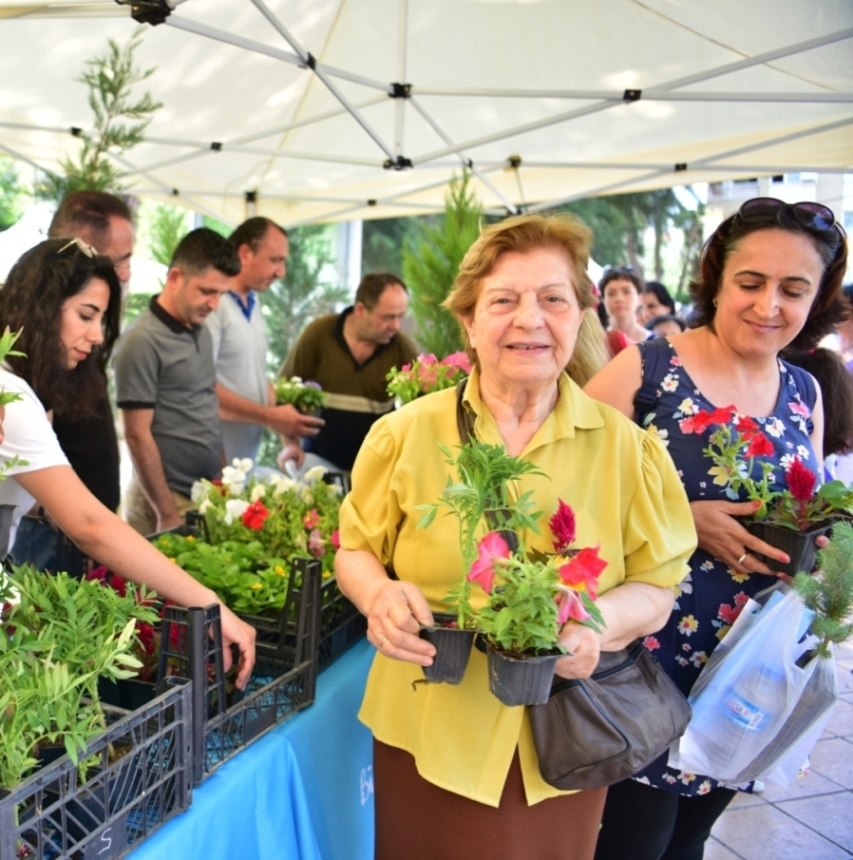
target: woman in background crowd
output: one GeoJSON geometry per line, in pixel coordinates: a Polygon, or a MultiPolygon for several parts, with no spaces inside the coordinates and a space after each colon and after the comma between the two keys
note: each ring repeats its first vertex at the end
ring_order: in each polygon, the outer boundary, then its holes
{"type": "Polygon", "coordinates": [[[643,282],[635,271],[629,268],[615,268],[607,271],[599,282],[599,288],[608,319],[608,330],[622,336],[617,339],[612,336],[608,339],[614,355],[623,348],[624,342],[631,344],[647,340],[652,334],[639,323],[638,316],[643,304],[643,282]],[[618,342],[619,348],[615,348],[618,342]]]}
{"type": "Polygon", "coordinates": [[[642,309],[640,313],[640,321],[644,326],[649,327],[649,323],[652,319],[665,315],[676,316],[676,310],[675,303],[668,290],[662,283],[655,281],[648,281],[645,285],[642,301],[642,309]]]}
{"type": "MultiPolygon", "coordinates": [[[[0,294],[0,327],[21,332],[14,348],[24,354],[8,356],[0,369],[0,388],[21,398],[7,406],[4,422],[5,435],[0,446],[0,462],[12,463],[6,470],[7,480],[0,484],[0,503],[14,506],[13,531],[21,517],[33,508],[42,509],[85,553],[126,579],[152,587],[163,597],[188,607],[220,603],[224,643],[237,645],[240,652],[239,687],[246,687],[254,661],[254,630],[224,606],[214,592],[194,580],[112,513],[89,492],[69,465],[49,422],[52,409],[61,409],[64,414],[85,414],[101,391],[97,365],[99,348],[110,348],[119,332],[121,289],[112,261],[78,240],[46,240],[25,253],[13,267],[0,294]]],[[[226,663],[230,663],[230,648],[225,648],[226,663]]]]}
{"type": "MultiPolygon", "coordinates": [[[[772,452],[758,459],[773,464],[774,484],[783,483],[783,470],[796,454],[815,472],[822,464],[823,408],[819,389],[810,375],[778,359],[780,351],[789,346],[811,349],[843,313],[839,298],[847,257],[846,238],[830,209],[815,203],[786,204],[770,197],[750,200],[719,226],[702,251],[700,279],[692,286],[698,328],[627,349],[590,382],[586,390],[592,396],[614,406],[664,440],[685,485],[700,540],[668,624],[645,642],[685,695],[689,693],[703,666],[748,598],[769,585],[775,572],[752,553],[756,551],[784,563],[788,556],[748,533],[736,518],[754,513],[755,503],[733,500],[714,478],[711,462],[704,452],[708,434],[693,424],[697,411],[734,406],[738,420],[750,416],[772,444],[772,452]]],[[[666,754],[639,775],[610,787],[595,860],[701,860],[712,826],[736,793],[705,775],[683,773],[668,768],[666,754]]]]}

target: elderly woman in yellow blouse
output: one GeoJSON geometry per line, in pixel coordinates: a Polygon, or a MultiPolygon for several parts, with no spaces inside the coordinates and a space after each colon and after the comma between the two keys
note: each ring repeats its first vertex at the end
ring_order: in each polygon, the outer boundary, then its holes
{"type": "MultiPolygon", "coordinates": [[[[424,858],[590,858],[595,848],[605,789],[565,794],[541,780],[525,708],[507,708],[489,693],[485,656],[474,648],[461,685],[413,684],[432,661],[433,646],[417,637],[463,572],[455,518],[439,516],[428,529],[417,530],[420,504],[437,502],[451,469],[436,445],[459,446],[454,389],[424,397],[375,423],[353,467],[353,490],[342,506],[337,571],[341,587],[368,619],[368,637],[377,649],[359,719],[373,730],[377,859],[424,858]]],[[[594,301],[586,268],[591,234],[580,222],[563,217],[519,216],[489,227],[467,253],[447,304],[461,322],[475,368],[464,391],[464,407],[474,413],[475,436],[533,462],[545,476],[524,476],[520,492],[532,489],[538,508],[550,515],[560,497],[575,509],[579,544],[601,544],[600,555],[610,563],[601,577],[599,605],[608,625],[601,634],[570,620],[560,634],[568,655],[558,661],[557,673],[566,678],[590,676],[602,651],[617,650],[664,625],[696,540],[687,500],[667,452],[656,438],[641,432],[616,411],[586,397],[563,371],[574,355],[600,347],[583,317],[594,301]]],[[[526,546],[551,551],[549,535],[523,535],[526,546]]]]}

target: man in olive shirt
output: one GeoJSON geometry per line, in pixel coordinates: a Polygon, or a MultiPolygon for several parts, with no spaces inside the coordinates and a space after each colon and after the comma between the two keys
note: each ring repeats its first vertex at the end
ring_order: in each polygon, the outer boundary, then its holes
{"type": "Polygon", "coordinates": [[[407,289],[399,277],[386,273],[372,273],[363,278],[356,293],[354,305],[340,314],[321,317],[307,326],[285,361],[280,374],[285,377],[298,376],[318,383],[328,395],[328,403],[322,414],[325,423],[317,436],[303,438],[304,452],[298,439],[290,439],[279,459],[280,464],[292,459],[300,468],[321,465],[344,471],[351,470],[357,453],[372,424],[382,415],[393,409],[393,398],[388,396],[386,376],[389,370],[412,361],[417,356],[417,348],[411,339],[399,331],[408,303],[407,289]]]}

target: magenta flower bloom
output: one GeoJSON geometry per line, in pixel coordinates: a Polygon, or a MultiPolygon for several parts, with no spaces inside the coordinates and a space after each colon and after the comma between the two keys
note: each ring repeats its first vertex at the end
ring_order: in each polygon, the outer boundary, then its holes
{"type": "Polygon", "coordinates": [[[441,364],[457,368],[466,374],[471,374],[471,364],[465,352],[460,351],[451,354],[442,359],[441,364]]]}
{"type": "Polygon", "coordinates": [[[553,543],[555,552],[561,554],[566,552],[576,536],[576,523],[573,509],[559,498],[557,512],[549,519],[549,526],[556,539],[553,543]]]}
{"type": "Polygon", "coordinates": [[[319,529],[318,528],[314,528],[309,535],[308,548],[314,557],[320,557],[324,555],[325,551],[325,542],[319,529]]]}
{"type": "Polygon", "coordinates": [[[510,549],[503,537],[498,532],[490,532],[482,538],[478,545],[478,557],[472,564],[467,577],[468,581],[477,582],[487,594],[491,592],[495,575],[495,563],[500,559],[510,558],[510,549]]]}

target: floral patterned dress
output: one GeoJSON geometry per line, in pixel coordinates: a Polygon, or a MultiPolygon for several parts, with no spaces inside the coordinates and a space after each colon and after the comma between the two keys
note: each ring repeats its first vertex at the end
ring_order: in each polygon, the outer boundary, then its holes
{"type": "MultiPolygon", "coordinates": [[[[672,615],[664,628],[644,642],[686,696],[690,691],[705,663],[750,597],[773,584],[774,580],[764,575],[739,573],[699,548],[689,560],[690,572],[681,584],[672,615]]],[[[644,393],[655,404],[647,411],[638,403],[637,421],[664,440],[678,470],[690,501],[719,499],[738,502],[737,494],[727,487],[725,477],[703,453],[713,428],[698,433],[691,418],[700,410],[709,411],[729,404],[711,404],[691,381],[672,345],[664,337],[639,345],[644,362],[644,393]]],[[[779,467],[773,471],[773,483],[782,482],[784,470],[797,455],[808,465],[816,460],[809,437],[812,428],[810,403],[814,402],[814,388],[804,383],[803,372],[779,360],[780,394],[772,415],[754,419],[773,444],[774,453],[765,459],[779,467]]],[[[635,777],[641,782],[689,796],[702,795],[723,784],[705,776],[668,769],[666,753],[635,777]]]]}

